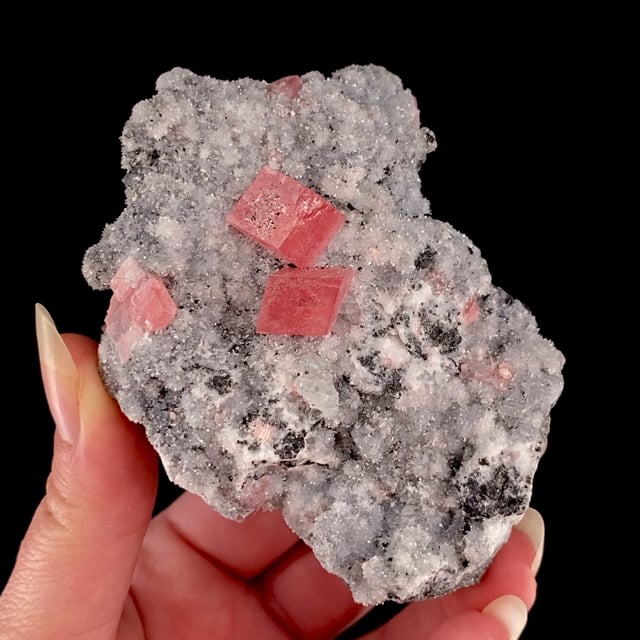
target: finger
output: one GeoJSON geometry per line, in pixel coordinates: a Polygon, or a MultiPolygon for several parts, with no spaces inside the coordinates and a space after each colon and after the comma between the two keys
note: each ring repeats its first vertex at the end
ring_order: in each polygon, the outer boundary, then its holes
{"type": "Polygon", "coordinates": [[[198,617],[198,629],[189,628],[190,638],[199,633],[230,637],[230,627],[237,631],[238,619],[233,614],[238,602],[243,602],[242,624],[248,629],[253,625],[280,638],[283,626],[296,637],[329,638],[346,625],[363,608],[354,603],[347,586],[338,578],[326,572],[308,549],[285,523],[280,512],[260,511],[242,522],[233,522],[221,516],[198,497],[185,493],[155,518],[149,530],[134,578],[134,591],[141,610],[163,611],[167,620],[161,621],[155,613],[146,630],[150,633],[169,624],[168,616],[176,610],[176,602],[181,602],[181,617],[192,620],[198,617]],[[249,588],[244,581],[259,576],[249,588]],[[167,584],[173,585],[168,594],[165,588],[167,584]],[[200,614],[204,609],[207,613],[204,618],[200,614]]]}
{"type": "Polygon", "coordinates": [[[533,516],[529,515],[523,518],[522,525],[517,525],[512,531],[508,542],[500,549],[491,565],[478,584],[458,590],[448,595],[416,602],[406,608],[385,625],[386,629],[378,629],[368,636],[367,640],[380,640],[384,638],[400,638],[411,637],[412,630],[420,628],[426,638],[449,620],[469,611],[480,612],[493,601],[502,596],[511,594],[523,601],[528,609],[534,604],[536,590],[536,584],[532,569],[535,563],[542,537],[536,532],[530,531],[532,523],[537,521],[541,524],[542,520],[537,513],[533,516]]]}
{"type": "Polygon", "coordinates": [[[544,522],[540,514],[535,509],[529,508],[521,520],[513,529],[507,543],[501,548],[478,585],[460,591],[460,606],[474,608],[505,594],[514,594],[524,601],[529,610],[535,602],[537,587],[535,576],[542,558],[544,535],[544,522]]]}
{"type": "MultiPolygon", "coordinates": [[[[304,637],[317,638],[331,637],[332,633],[342,628],[362,611],[362,607],[354,603],[347,587],[342,581],[326,572],[307,548],[296,547],[255,582],[264,603],[286,628],[304,637]]],[[[471,610],[480,611],[492,601],[505,594],[515,594],[531,606],[535,598],[535,582],[532,572],[542,538],[535,528],[543,523],[537,512],[532,516],[527,516],[512,532],[508,542],[498,553],[491,566],[479,584],[455,592],[447,596],[413,603],[387,624],[399,638],[410,637],[416,628],[421,628],[425,634],[432,633],[449,619],[471,610]]],[[[383,638],[388,631],[380,629],[371,638],[383,638]]]]}
{"type": "Polygon", "coordinates": [[[232,523],[218,516],[198,498],[186,494],[153,520],[149,528],[133,579],[133,593],[148,635],[171,628],[173,637],[239,637],[282,638],[291,635],[307,639],[330,638],[357,614],[361,607],[353,602],[349,591],[342,581],[324,570],[307,547],[284,531],[281,516],[272,512],[259,512],[243,523],[232,523]],[[280,558],[273,567],[249,584],[235,575],[230,576],[221,560],[227,552],[233,563],[244,550],[254,559],[249,562],[254,567],[272,564],[273,556],[280,558]],[[282,556],[278,533],[287,534],[289,552],[282,556]],[[237,548],[232,548],[235,529],[237,548]],[[226,540],[218,545],[217,537],[226,540]]]}
{"type": "Polygon", "coordinates": [[[253,638],[263,640],[282,640],[287,637],[282,628],[265,610],[255,594],[245,582],[227,573],[207,556],[203,554],[164,519],[155,518],[148,529],[133,577],[131,593],[134,604],[131,619],[138,622],[145,638],[187,638],[191,640],[218,638],[253,638]]]}
{"type": "Polygon", "coordinates": [[[363,612],[364,607],[354,602],[350,590],[341,579],[325,570],[311,551],[306,545],[300,544],[293,549],[277,563],[255,581],[254,586],[264,606],[276,620],[295,637],[303,637],[307,640],[317,640],[335,637],[336,633],[343,629],[363,612]]]}
{"type": "Polygon", "coordinates": [[[57,427],[54,442],[54,456],[45,496],[37,510],[20,549],[15,568],[2,597],[0,612],[4,623],[19,630],[24,637],[49,639],[87,637],[99,630],[107,636],[115,633],[141,542],[153,508],[157,478],[156,457],[140,429],[125,418],[105,390],[97,369],[96,344],[79,335],[60,336],[47,312],[40,306],[37,311],[37,331],[42,373],[48,402],[57,427]]]}
{"type": "Polygon", "coordinates": [[[449,619],[436,629],[434,633],[429,636],[429,640],[517,640],[525,627],[527,620],[527,609],[525,604],[518,598],[514,596],[504,596],[489,604],[483,612],[469,611],[449,619]]]}
{"type": "Polygon", "coordinates": [[[251,579],[261,573],[297,543],[299,539],[284,521],[280,512],[272,511],[259,511],[242,522],[234,522],[217,513],[200,498],[186,492],[157,517],[158,525],[170,526],[203,555],[209,557],[211,561],[244,580],[251,579]]]}
{"type": "Polygon", "coordinates": [[[528,537],[531,544],[535,550],[535,554],[531,563],[531,570],[535,578],[541,565],[544,548],[545,532],[545,528],[544,521],[540,513],[535,508],[528,508],[523,517],[516,527],[516,529],[522,532],[528,537]]]}

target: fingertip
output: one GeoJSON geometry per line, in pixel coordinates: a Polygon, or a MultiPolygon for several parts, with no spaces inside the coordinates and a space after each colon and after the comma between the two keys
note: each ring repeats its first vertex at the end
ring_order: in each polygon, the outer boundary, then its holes
{"type": "MultiPolygon", "coordinates": [[[[518,617],[522,613],[519,609],[514,612],[508,611],[509,603],[495,602],[487,607],[488,611],[466,611],[447,619],[428,635],[429,640],[516,640],[521,633],[524,626],[518,617]]],[[[392,635],[388,636],[394,640],[405,639],[405,635],[392,635]]]]}
{"type": "Polygon", "coordinates": [[[540,512],[535,509],[530,507],[526,511],[521,520],[515,527],[526,535],[533,546],[535,550],[534,556],[531,565],[531,570],[534,576],[536,576],[541,565],[544,547],[545,531],[545,523],[540,512]]]}
{"type": "Polygon", "coordinates": [[[495,599],[483,609],[483,613],[492,617],[500,621],[507,631],[509,640],[517,640],[520,636],[527,623],[528,615],[527,605],[518,597],[514,595],[505,595],[495,599]]]}
{"type": "Polygon", "coordinates": [[[35,310],[35,320],[36,334],[41,375],[49,408],[57,428],[58,435],[73,449],[77,441],[79,432],[79,385],[80,377],[75,361],[64,340],[60,334],[51,316],[44,306],[36,303],[35,310]]]}

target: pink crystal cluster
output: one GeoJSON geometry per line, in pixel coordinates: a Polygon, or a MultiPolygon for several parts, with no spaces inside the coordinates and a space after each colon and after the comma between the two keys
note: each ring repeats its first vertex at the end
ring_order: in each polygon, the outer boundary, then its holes
{"type": "Polygon", "coordinates": [[[122,362],[127,362],[138,343],[151,333],[167,329],[178,309],[159,275],[144,271],[134,258],[130,256],[125,259],[112,279],[110,285],[113,293],[105,322],[105,331],[113,341],[122,362]]]}
{"type": "Polygon", "coordinates": [[[300,268],[285,267],[269,277],[256,324],[258,334],[321,336],[330,333],[353,275],[353,270],[346,267],[312,267],[344,222],[343,214],[317,193],[277,170],[263,167],[231,211],[227,219],[229,224],[272,252],[283,260],[300,268]]]}
{"type": "MultiPolygon", "coordinates": [[[[316,268],[312,266],[344,222],[343,214],[318,194],[281,172],[264,166],[229,214],[228,223],[297,268],[284,268],[269,277],[256,324],[256,332],[280,335],[322,336],[330,333],[353,275],[353,270],[345,267],[316,268]]],[[[129,256],[122,263],[110,283],[113,294],[105,322],[105,330],[115,344],[122,363],[126,362],[139,342],[151,333],[167,329],[178,309],[159,275],[144,271],[134,258],[129,256]]]]}

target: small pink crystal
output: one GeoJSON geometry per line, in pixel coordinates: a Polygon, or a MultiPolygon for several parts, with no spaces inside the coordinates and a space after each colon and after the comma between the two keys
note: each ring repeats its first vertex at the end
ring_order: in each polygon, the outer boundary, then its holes
{"type": "Polygon", "coordinates": [[[273,82],[268,85],[268,91],[273,94],[281,94],[292,100],[298,98],[302,90],[303,84],[301,77],[297,75],[291,75],[279,79],[273,82]]]}
{"type": "Polygon", "coordinates": [[[128,257],[121,265],[112,279],[110,284],[113,294],[105,322],[105,330],[115,344],[122,362],[127,362],[137,344],[149,333],[166,329],[174,318],[177,308],[160,277],[155,274],[144,271],[132,257],[128,257]]]}
{"type": "Polygon", "coordinates": [[[256,332],[280,335],[324,336],[330,333],[335,322],[340,307],[353,276],[353,269],[345,267],[334,267],[303,269],[285,267],[269,277],[256,324],[256,332]]]}
{"type": "Polygon", "coordinates": [[[166,329],[175,316],[177,309],[174,302],[161,279],[156,274],[147,274],[132,294],[130,301],[133,318],[139,324],[149,333],[166,329]]]}
{"type": "Polygon", "coordinates": [[[125,300],[131,295],[140,282],[147,274],[138,264],[133,256],[128,256],[123,262],[116,273],[110,281],[110,286],[115,297],[119,300],[125,300]]]}
{"type": "Polygon", "coordinates": [[[513,365],[506,361],[495,362],[473,358],[464,358],[460,364],[460,373],[463,378],[477,381],[491,386],[501,391],[506,391],[511,385],[516,373],[513,365]]]}
{"type": "Polygon", "coordinates": [[[105,322],[105,330],[115,345],[119,355],[121,362],[126,362],[130,357],[134,349],[137,345],[145,336],[145,331],[131,316],[130,306],[125,302],[119,301],[114,293],[111,299],[105,322]]]}
{"type": "Polygon", "coordinates": [[[479,320],[480,316],[480,307],[476,298],[471,298],[465,305],[463,309],[461,314],[462,322],[462,326],[466,327],[474,323],[479,320]]]}
{"type": "Polygon", "coordinates": [[[283,260],[301,267],[307,267],[314,264],[344,222],[344,216],[334,206],[312,190],[302,185],[290,177],[274,169],[263,167],[231,211],[227,219],[228,223],[274,253],[283,260]]]}

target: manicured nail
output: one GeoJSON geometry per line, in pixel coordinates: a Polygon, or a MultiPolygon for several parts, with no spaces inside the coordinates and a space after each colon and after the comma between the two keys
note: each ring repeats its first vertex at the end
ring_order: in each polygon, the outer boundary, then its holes
{"type": "Polygon", "coordinates": [[[541,564],[544,546],[545,528],[544,521],[540,513],[532,508],[528,508],[522,519],[515,527],[525,533],[532,543],[536,551],[531,566],[534,577],[537,573],[541,564]]]}
{"type": "Polygon", "coordinates": [[[520,636],[526,624],[528,615],[525,603],[519,597],[512,595],[506,595],[498,598],[491,602],[482,612],[499,620],[507,628],[509,635],[509,640],[517,640],[520,636]]]}
{"type": "Polygon", "coordinates": [[[36,331],[42,378],[50,411],[61,436],[67,442],[73,445],[77,442],[80,424],[79,413],[79,376],[77,368],[69,351],[57,330],[55,325],[50,315],[42,305],[36,304],[35,310],[36,320],[36,331]]]}

